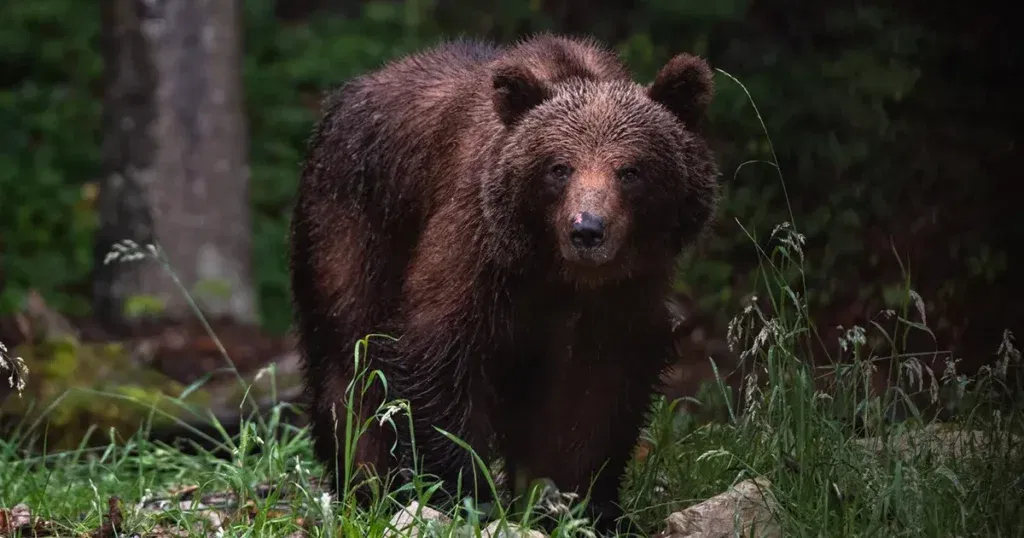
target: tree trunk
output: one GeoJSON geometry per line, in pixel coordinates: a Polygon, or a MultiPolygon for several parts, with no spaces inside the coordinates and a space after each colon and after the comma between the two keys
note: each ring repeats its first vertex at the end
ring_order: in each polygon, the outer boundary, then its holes
{"type": "Polygon", "coordinates": [[[151,261],[103,264],[113,244],[129,238],[141,246],[155,242],[163,251],[172,269],[207,316],[249,323],[258,320],[251,273],[251,243],[246,134],[242,96],[240,0],[104,0],[103,5],[103,45],[106,65],[103,156],[105,174],[99,195],[100,229],[97,239],[94,296],[95,313],[104,326],[112,330],[129,328],[136,319],[126,313],[125,303],[134,296],[155,297],[164,305],[158,314],[174,321],[192,315],[186,299],[163,267],[151,261]]]}

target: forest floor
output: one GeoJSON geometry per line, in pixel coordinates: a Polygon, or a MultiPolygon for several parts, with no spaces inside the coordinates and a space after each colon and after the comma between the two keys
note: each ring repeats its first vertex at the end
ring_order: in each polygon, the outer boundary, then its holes
{"type": "MultiPolygon", "coordinates": [[[[660,402],[655,406],[652,423],[628,472],[621,500],[649,537],[665,529],[665,517],[748,479],[767,479],[776,530],[762,536],[1024,536],[1024,462],[1019,441],[1004,422],[985,426],[986,435],[961,443],[949,442],[965,424],[947,426],[941,430],[954,435],[934,442],[906,443],[896,433],[916,430],[907,422],[887,428],[891,438],[862,443],[814,409],[812,400],[790,401],[761,408],[763,414],[727,423],[700,423],[660,402]]],[[[326,494],[320,479],[324,469],[314,461],[307,429],[286,424],[278,407],[264,420],[244,423],[241,435],[222,435],[219,450],[177,447],[147,439],[145,432],[125,441],[41,455],[25,455],[17,438],[0,441],[0,536],[275,536],[385,537],[402,504],[393,497],[381,497],[368,511],[326,494]]],[[[450,532],[483,529],[488,521],[474,521],[461,512],[445,522],[415,517],[411,523],[424,536],[477,536],[450,532]]],[[[586,521],[562,512],[555,536],[586,536],[586,521]]],[[[432,490],[426,480],[416,479],[411,487],[423,506],[430,503],[432,490]]]]}
{"type": "MultiPolygon", "coordinates": [[[[1024,413],[1008,392],[1021,358],[1009,333],[1000,348],[1001,360],[971,379],[949,370],[937,375],[907,356],[898,369],[911,375],[901,387],[917,385],[918,396],[900,399],[900,391],[875,391],[871,353],[858,354],[827,376],[800,358],[801,310],[780,304],[795,295],[781,292],[772,316],[752,306],[739,315],[730,332],[741,355],[759,359],[739,397],[722,397],[727,383],[707,383],[702,391],[678,401],[656,397],[648,424],[626,476],[620,502],[649,537],[666,530],[666,518],[744,481],[758,479],[769,485],[765,505],[772,517],[767,536],[1024,536],[1024,459],[1020,442],[1024,413]],[[932,403],[953,402],[959,411],[942,425],[913,405],[923,399],[932,403]],[[896,408],[903,409],[903,419],[893,420],[896,408]]],[[[295,421],[292,402],[276,402],[257,415],[222,421],[210,412],[206,424],[179,423],[194,442],[169,444],[147,427],[124,439],[114,430],[92,430],[90,439],[73,448],[51,449],[39,445],[39,436],[15,426],[0,443],[0,536],[344,536],[359,537],[406,536],[388,529],[403,506],[394,496],[380,496],[369,509],[358,508],[343,486],[341,495],[330,496],[322,486],[323,467],[313,458],[308,429],[295,421]]],[[[536,527],[540,514],[554,514],[558,521],[552,536],[588,536],[588,522],[565,503],[544,504],[534,497],[523,520],[499,511],[491,518],[536,527]]],[[[424,536],[474,536],[489,523],[461,510],[442,520],[414,516],[410,524],[424,536]]],[[[404,492],[428,506],[435,491],[427,477],[416,476],[404,492]]],[[[373,420],[409,420],[401,403],[391,402],[373,420]]],[[[866,340],[862,332],[850,328],[839,346],[857,351],[866,340]]],[[[244,396],[235,405],[242,409],[253,401],[244,396]]],[[[705,536],[679,533],[660,536],[705,536]]]]}

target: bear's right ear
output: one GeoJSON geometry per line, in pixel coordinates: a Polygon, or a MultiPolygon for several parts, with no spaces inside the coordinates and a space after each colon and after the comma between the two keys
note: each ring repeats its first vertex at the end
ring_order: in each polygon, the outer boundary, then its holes
{"type": "Polygon", "coordinates": [[[496,69],[492,77],[494,93],[492,99],[495,109],[501,120],[507,126],[513,126],[526,112],[542,103],[548,96],[547,88],[531,73],[521,66],[504,66],[496,69]]]}
{"type": "Polygon", "coordinates": [[[699,123],[711,102],[714,89],[712,70],[704,59],[687,53],[681,53],[672,58],[659,72],[648,90],[648,95],[652,100],[661,104],[667,108],[688,127],[693,128],[699,123]]]}

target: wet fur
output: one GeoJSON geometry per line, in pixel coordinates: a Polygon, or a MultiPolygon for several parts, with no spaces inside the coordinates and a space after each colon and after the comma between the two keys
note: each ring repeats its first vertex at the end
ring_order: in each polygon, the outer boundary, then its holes
{"type": "MultiPolygon", "coordinates": [[[[487,458],[496,448],[512,474],[552,478],[561,490],[586,493],[598,469],[591,502],[604,527],[619,513],[614,505],[621,476],[637,437],[653,388],[672,356],[671,330],[664,303],[676,254],[702,230],[716,206],[716,168],[707,146],[685,126],[699,117],[710,98],[710,73],[703,62],[683,54],[665,67],[685,70],[685,76],[663,71],[664,84],[652,91],[635,83],[615,55],[593,42],[541,34],[506,48],[466,40],[443,44],[347,82],[330,97],[310,142],[291,225],[290,260],[296,328],[302,352],[317,456],[332,466],[342,458],[333,431],[344,430],[344,392],[353,374],[353,345],[370,332],[401,336],[397,343],[371,340],[370,365],[386,374],[391,398],[406,398],[412,406],[418,456],[426,472],[441,477],[451,493],[462,470],[464,493],[472,489],[474,467],[469,454],[447,441],[434,426],[455,434],[487,458]],[[563,263],[557,243],[572,210],[604,191],[600,204],[625,231],[619,243],[625,258],[611,268],[588,269],[563,263]],[[539,155],[553,147],[585,164],[587,178],[558,188],[538,184],[539,155]],[[643,158],[652,179],[641,189],[619,189],[614,181],[616,159],[643,158]],[[594,142],[610,149],[595,154],[594,142]],[[649,101],[659,90],[661,106],[649,101]]],[[[410,466],[405,417],[399,417],[399,462],[387,454],[394,440],[389,427],[372,426],[357,445],[357,464],[373,466],[378,473],[410,466]]],[[[374,389],[365,405],[374,410],[382,395],[374,389]]]]}

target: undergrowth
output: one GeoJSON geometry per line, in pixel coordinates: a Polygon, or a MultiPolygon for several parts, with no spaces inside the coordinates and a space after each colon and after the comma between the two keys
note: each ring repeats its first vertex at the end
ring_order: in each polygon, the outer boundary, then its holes
{"type": "MultiPolygon", "coordinates": [[[[901,309],[877,313],[868,326],[845,328],[838,342],[825,342],[806,303],[804,240],[792,218],[763,238],[745,229],[760,259],[758,291],[729,326],[729,345],[742,360],[742,384],[729,384],[723,371],[696,404],[722,404],[728,420],[702,423],[662,397],[655,398],[643,439],[650,451],[630,464],[621,497],[627,512],[654,534],[668,514],[717,494],[745,479],[767,479],[771,508],[784,536],[1024,536],[1024,462],[1012,435],[1022,424],[1020,407],[1006,404],[1020,356],[1009,332],[998,346],[999,360],[971,379],[956,372],[956,359],[936,351],[928,361],[918,353],[901,353],[911,331],[929,332],[922,302],[907,278],[901,309]],[[953,436],[976,430],[985,432],[969,450],[947,457],[957,441],[951,437],[929,441],[920,432],[953,436]],[[871,381],[881,363],[888,364],[890,390],[881,390],[871,381]],[[943,427],[929,409],[954,409],[955,418],[943,427]],[[813,364],[806,358],[824,351],[828,364],[813,364]],[[906,441],[913,432],[921,442],[906,441]]],[[[179,529],[206,535],[286,536],[301,531],[311,536],[382,537],[400,508],[399,492],[430,506],[440,486],[414,468],[402,492],[379,487],[369,510],[354,503],[354,442],[373,421],[392,425],[416,412],[401,400],[385,402],[364,423],[343,409],[337,411],[338,432],[345,452],[336,495],[329,495],[321,480],[325,470],[313,457],[308,431],[281,420],[290,405],[283,402],[262,414],[243,398],[237,435],[209,415],[216,436],[194,430],[209,443],[182,447],[151,440],[147,427],[125,440],[113,433],[98,447],[84,440],[79,449],[61,453],[29,452],[36,432],[26,427],[0,443],[0,508],[23,503],[61,535],[77,535],[98,528],[110,514],[109,498],[120,498],[121,532],[164,535],[179,529]]],[[[450,522],[412,518],[423,536],[470,536],[493,520],[534,526],[540,513],[557,516],[556,536],[592,535],[577,498],[535,488],[516,513],[500,502],[488,512],[467,501],[449,513],[450,522]]],[[[360,374],[347,390],[350,401],[359,399],[371,383],[388,384],[382,373],[365,364],[369,336],[352,351],[360,374]]],[[[173,274],[156,247],[123,242],[107,261],[160,263],[173,274]]],[[[480,486],[498,490],[498,466],[475,455],[480,486]]],[[[183,393],[166,400],[185,406],[183,393]]]]}

